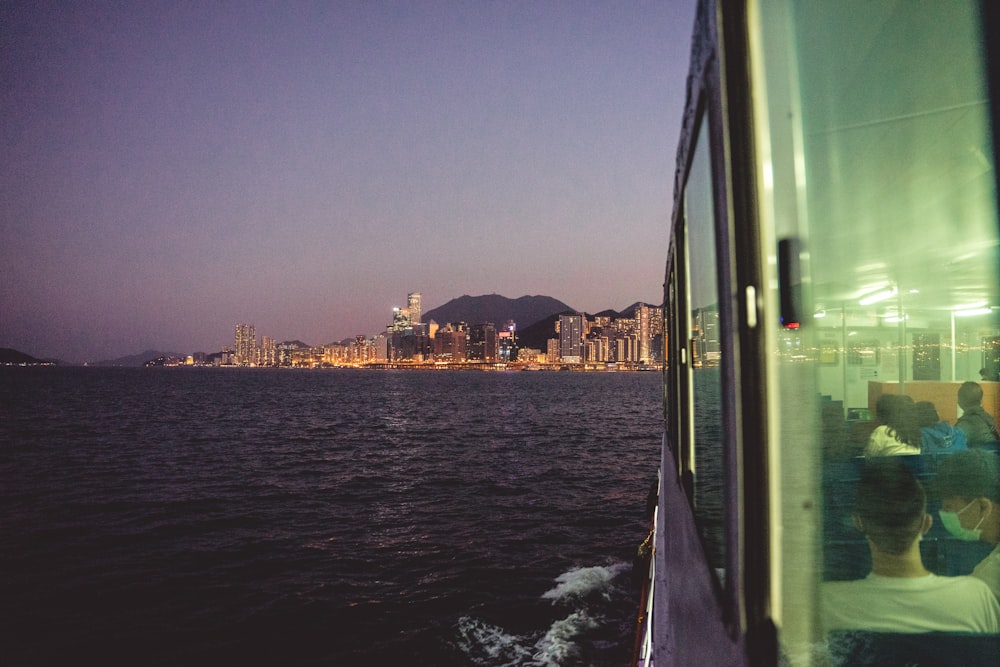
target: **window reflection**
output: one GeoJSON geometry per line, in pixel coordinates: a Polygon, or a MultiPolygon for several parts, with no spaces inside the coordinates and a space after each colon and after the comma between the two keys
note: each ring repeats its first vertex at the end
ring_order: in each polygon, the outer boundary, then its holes
{"type": "Polygon", "coordinates": [[[695,514],[711,564],[718,569],[724,566],[725,546],[723,535],[723,443],[719,369],[720,355],[715,225],[712,204],[711,171],[707,130],[703,122],[699,135],[685,192],[685,207],[687,226],[687,285],[692,309],[688,314],[687,332],[689,337],[690,377],[693,411],[693,457],[695,514]]]}

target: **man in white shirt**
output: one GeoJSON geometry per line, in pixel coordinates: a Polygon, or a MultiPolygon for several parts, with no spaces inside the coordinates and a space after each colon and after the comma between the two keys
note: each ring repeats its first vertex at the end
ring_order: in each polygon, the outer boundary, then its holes
{"type": "Polygon", "coordinates": [[[945,632],[1000,633],[1000,603],[981,580],[971,577],[943,577],[932,574],[923,565],[919,549],[920,538],[930,529],[933,519],[926,512],[926,493],[907,467],[895,457],[868,461],[859,482],[855,524],[866,536],[872,556],[872,572],[862,580],[823,583],[821,595],[823,621],[827,630],[856,630],[903,633],[945,632]]]}
{"type": "Polygon", "coordinates": [[[1000,470],[997,454],[982,450],[970,450],[955,453],[942,459],[936,483],[942,503],[940,515],[944,527],[955,537],[962,540],[987,542],[997,547],[973,569],[972,576],[984,581],[1000,599],[1000,470]]]}

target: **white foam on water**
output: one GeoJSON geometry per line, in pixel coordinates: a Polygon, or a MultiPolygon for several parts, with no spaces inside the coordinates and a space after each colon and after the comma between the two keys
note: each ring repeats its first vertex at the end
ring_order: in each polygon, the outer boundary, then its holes
{"type": "Polygon", "coordinates": [[[555,578],[556,586],[542,594],[541,598],[564,605],[570,612],[566,617],[555,620],[541,637],[536,631],[526,635],[517,635],[472,616],[464,616],[459,619],[457,645],[473,664],[483,667],[558,667],[578,662],[581,650],[580,639],[582,634],[600,627],[602,619],[599,614],[588,613],[588,598],[593,603],[592,595],[602,595],[609,600],[613,579],[630,567],[628,563],[616,563],[612,565],[574,568],[555,578]]]}
{"type": "Polygon", "coordinates": [[[472,660],[474,664],[493,667],[517,667],[527,664],[533,655],[524,638],[508,633],[501,628],[471,616],[463,616],[459,621],[458,628],[459,636],[458,645],[464,654],[472,660]]]}
{"type": "Polygon", "coordinates": [[[575,641],[576,637],[586,630],[594,629],[598,626],[598,622],[587,615],[585,611],[580,610],[572,613],[564,619],[555,621],[544,636],[535,645],[536,652],[532,656],[534,665],[546,667],[557,667],[569,659],[577,656],[579,648],[575,641]]]}
{"type": "Polygon", "coordinates": [[[608,566],[599,566],[574,568],[556,577],[557,586],[544,593],[542,597],[553,601],[553,603],[570,598],[582,598],[594,592],[601,591],[607,596],[607,589],[614,578],[630,566],[625,563],[619,563],[608,566]]]}

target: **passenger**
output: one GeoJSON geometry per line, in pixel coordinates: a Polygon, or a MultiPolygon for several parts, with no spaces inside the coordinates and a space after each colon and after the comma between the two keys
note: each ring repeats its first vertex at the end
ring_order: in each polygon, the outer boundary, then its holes
{"type": "Polygon", "coordinates": [[[973,569],[972,575],[986,582],[996,596],[1000,599],[1000,484],[998,458],[994,453],[978,450],[969,450],[944,458],[941,463],[936,482],[937,489],[942,502],[940,517],[945,528],[954,536],[962,540],[978,540],[998,546],[973,569]]]}
{"type": "Polygon", "coordinates": [[[962,384],[958,390],[957,401],[964,412],[955,425],[965,431],[969,448],[981,447],[1000,440],[1000,435],[997,431],[994,418],[982,408],[983,391],[980,384],[969,381],[962,384]]]}
{"type": "Polygon", "coordinates": [[[920,539],[931,527],[933,519],[926,512],[926,494],[910,470],[900,460],[885,459],[867,462],[859,482],[855,524],[866,536],[871,553],[872,570],[866,578],[853,581],[834,581],[821,584],[821,612],[826,630],[856,630],[904,633],[949,632],[1000,633],[1000,603],[981,580],[969,576],[945,577],[930,573],[923,565],[919,549],[920,539]]]}
{"type": "Polygon", "coordinates": [[[911,397],[904,395],[882,394],[876,405],[876,417],[880,424],[871,433],[864,453],[866,457],[920,454],[921,434],[916,415],[916,408],[911,397]]]}
{"type": "Polygon", "coordinates": [[[964,431],[941,420],[933,403],[928,401],[916,402],[916,407],[918,422],[921,428],[923,453],[948,453],[967,449],[967,441],[964,431]]]}
{"type": "Polygon", "coordinates": [[[1000,377],[998,377],[998,373],[989,371],[987,368],[982,368],[979,372],[982,381],[1000,381],[1000,377]]]}

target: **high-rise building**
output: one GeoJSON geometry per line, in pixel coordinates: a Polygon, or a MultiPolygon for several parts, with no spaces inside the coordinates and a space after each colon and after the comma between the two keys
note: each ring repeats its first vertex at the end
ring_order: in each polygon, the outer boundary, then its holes
{"type": "Polygon", "coordinates": [[[412,327],[411,313],[409,307],[404,308],[394,307],[393,310],[393,321],[387,328],[387,332],[402,332],[412,327]]]}
{"type": "Polygon", "coordinates": [[[247,365],[256,364],[256,336],[254,324],[238,323],[235,328],[235,337],[234,341],[235,355],[234,363],[237,365],[247,365]]]}
{"type": "Polygon", "coordinates": [[[636,307],[635,316],[638,326],[638,335],[639,349],[638,354],[640,363],[647,364],[651,361],[651,324],[650,309],[648,305],[641,303],[636,307]]]}
{"type": "Polygon", "coordinates": [[[411,322],[415,324],[418,324],[422,322],[421,318],[422,314],[421,307],[421,294],[418,292],[408,293],[407,301],[408,301],[407,305],[409,310],[411,322]]]}
{"type": "Polygon", "coordinates": [[[516,323],[511,320],[498,333],[498,360],[502,362],[513,362],[518,360],[518,352],[516,332],[516,323]]]}
{"type": "Polygon", "coordinates": [[[581,363],[583,359],[583,347],[584,317],[581,313],[574,315],[559,315],[559,335],[560,359],[565,363],[581,363]]]}
{"type": "Polygon", "coordinates": [[[443,329],[438,330],[434,338],[434,353],[435,359],[453,362],[465,362],[467,357],[467,332],[464,323],[447,324],[443,329]]]}
{"type": "Polygon", "coordinates": [[[468,360],[474,361],[495,362],[497,357],[497,332],[494,323],[483,323],[474,325],[469,330],[467,356],[468,360]]]}

